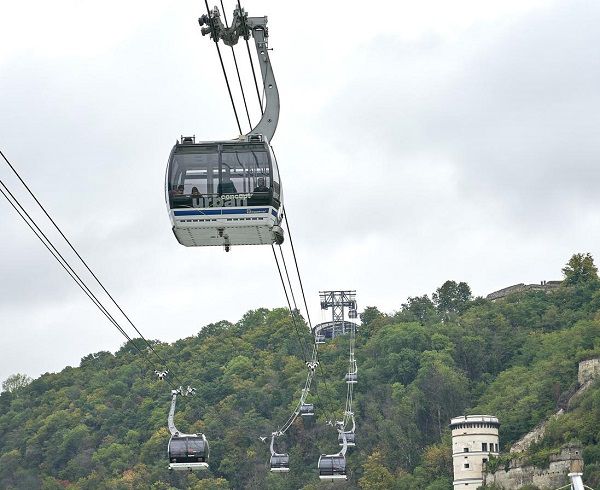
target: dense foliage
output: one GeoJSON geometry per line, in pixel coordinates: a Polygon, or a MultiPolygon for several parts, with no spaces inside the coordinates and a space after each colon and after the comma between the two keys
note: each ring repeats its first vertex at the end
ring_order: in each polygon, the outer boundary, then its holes
{"type": "MultiPolygon", "coordinates": [[[[0,395],[0,489],[208,489],[233,488],[276,489],[320,488],[315,466],[320,453],[336,451],[337,435],[324,422],[335,414],[339,419],[344,402],[347,340],[343,337],[321,346],[321,366],[312,395],[317,411],[316,422],[298,420],[283,441],[291,457],[291,471],[287,476],[268,473],[268,445],[258,438],[270,434],[291,413],[306,374],[302,349],[286,309],[249,311],[237,324],[221,322],[203,327],[197,336],[171,344],[155,343],[154,350],[172,363],[172,370],[184,383],[196,386],[197,394],[180,402],[175,423],[184,430],[205,432],[211,444],[210,471],[200,474],[170,474],[166,468],[166,415],[170,400],[170,383],[158,381],[146,361],[127,343],[117,353],[100,352],[82,358],[80,366],[14,386],[0,395]]],[[[356,348],[360,376],[356,391],[357,447],[349,452],[350,479],[345,488],[423,490],[450,490],[452,471],[448,425],[450,418],[464,413],[491,413],[501,418],[501,441],[504,449],[554,411],[576,384],[578,360],[600,354],[600,286],[593,262],[583,255],[571,260],[563,272],[568,279],[558,290],[518,293],[494,302],[472,296],[467,284],[448,281],[431,296],[411,297],[395,314],[385,314],[373,307],[365,308],[356,348]]],[[[597,384],[576,402],[571,412],[551,425],[547,436],[534,450],[548,452],[575,438],[583,444],[587,478],[592,486],[600,484],[600,388],[597,384]]],[[[303,342],[311,341],[305,332],[303,342]]]]}

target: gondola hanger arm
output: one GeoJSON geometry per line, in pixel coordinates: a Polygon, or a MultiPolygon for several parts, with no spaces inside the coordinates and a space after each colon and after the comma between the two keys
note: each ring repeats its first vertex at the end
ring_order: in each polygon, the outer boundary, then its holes
{"type": "Polygon", "coordinates": [[[268,38],[267,17],[249,17],[243,9],[238,8],[234,10],[233,20],[229,28],[225,27],[221,20],[219,9],[215,6],[209,15],[205,14],[198,19],[202,35],[208,35],[216,42],[222,40],[227,46],[235,46],[241,37],[247,40],[252,36],[256,47],[266,97],[264,111],[260,120],[250,132],[244,135],[245,139],[261,136],[269,142],[272,140],[278,123],[280,108],[280,102],[278,90],[268,52],[268,38]]]}
{"type": "Polygon", "coordinates": [[[195,394],[196,389],[189,386],[186,388],[181,387],[171,391],[172,399],[170,409],[168,416],[168,428],[172,436],[177,436],[184,435],[176,427],[174,423],[174,417],[175,413],[177,396],[179,395],[184,396],[190,396],[195,394]]]}

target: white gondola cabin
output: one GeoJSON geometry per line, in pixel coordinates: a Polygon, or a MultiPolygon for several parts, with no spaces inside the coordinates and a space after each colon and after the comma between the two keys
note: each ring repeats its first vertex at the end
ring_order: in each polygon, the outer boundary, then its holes
{"type": "Polygon", "coordinates": [[[277,126],[280,108],[279,95],[268,53],[268,40],[267,17],[248,17],[247,13],[239,7],[234,10],[233,21],[229,27],[223,25],[218,9],[214,9],[199,19],[202,35],[209,35],[216,42],[222,40],[227,46],[233,46],[242,38],[248,40],[251,35],[254,40],[265,90],[265,103],[261,118],[248,134],[232,140],[195,143],[195,137],[182,137],[171,150],[166,176],[166,199],[173,231],[178,242],[186,246],[224,246],[227,252],[234,245],[282,244],[283,238],[281,224],[283,213],[281,182],[276,162],[270,145],[277,126]]]}
{"type": "Polygon", "coordinates": [[[191,138],[184,138],[174,146],[170,156],[166,181],[166,198],[174,234],[181,244],[187,246],[223,246],[227,249],[233,245],[254,245],[278,243],[283,242],[283,232],[280,226],[282,215],[282,201],[281,186],[276,164],[268,144],[262,141],[233,141],[206,143],[197,143],[191,138]]]}

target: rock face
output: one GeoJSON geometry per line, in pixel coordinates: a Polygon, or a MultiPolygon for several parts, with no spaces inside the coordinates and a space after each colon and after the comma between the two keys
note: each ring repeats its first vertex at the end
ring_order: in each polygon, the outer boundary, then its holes
{"type": "Polygon", "coordinates": [[[583,468],[583,462],[581,454],[581,448],[576,445],[566,445],[561,450],[560,454],[550,456],[550,463],[548,468],[540,468],[533,466],[524,466],[522,461],[517,459],[512,462],[508,470],[500,470],[493,474],[488,474],[484,475],[484,483],[488,485],[495,484],[505,490],[516,490],[525,485],[534,485],[543,490],[553,490],[569,483],[568,473],[573,472],[580,472],[583,468]]]}
{"type": "MultiPolygon", "coordinates": [[[[518,489],[527,484],[536,486],[541,489],[555,489],[568,484],[568,472],[583,472],[583,461],[580,447],[573,444],[562,447],[560,454],[550,456],[550,463],[548,468],[542,468],[526,465],[523,460],[518,458],[512,461],[507,470],[498,470],[495,474],[488,473],[484,474],[484,484],[494,484],[506,490],[518,489]]],[[[581,361],[578,368],[578,388],[566,401],[567,411],[571,402],[585,391],[594,383],[596,379],[600,379],[600,357],[581,361]]],[[[515,454],[526,451],[531,445],[544,437],[548,423],[560,417],[565,412],[562,408],[539,424],[531,431],[524,436],[511,447],[510,452],[515,454]]]]}
{"type": "Polygon", "coordinates": [[[532,444],[537,442],[542,439],[545,434],[546,429],[549,422],[555,419],[565,412],[561,409],[560,410],[536,426],[533,430],[528,433],[515,443],[514,443],[510,449],[510,453],[518,453],[526,451],[532,444]]]}
{"type": "MultiPolygon", "coordinates": [[[[600,358],[594,358],[592,359],[584,360],[579,363],[578,372],[578,389],[573,393],[565,403],[566,408],[570,406],[570,402],[579,396],[590,387],[594,380],[600,378],[600,358]]],[[[510,452],[513,453],[524,452],[534,443],[540,440],[544,437],[547,425],[550,421],[556,419],[565,412],[561,409],[544,421],[539,424],[531,431],[524,436],[511,447],[510,452]]]]}

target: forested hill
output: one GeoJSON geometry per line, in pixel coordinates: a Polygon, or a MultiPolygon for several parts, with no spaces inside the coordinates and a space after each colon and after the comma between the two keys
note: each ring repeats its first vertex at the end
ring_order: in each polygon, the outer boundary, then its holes
{"type": "MultiPolygon", "coordinates": [[[[293,410],[306,374],[300,346],[286,309],[249,311],[237,324],[222,322],[203,327],[196,336],[170,344],[156,343],[155,350],[170,361],[177,376],[197,389],[196,396],[180,400],[176,422],[181,430],[204,432],[211,443],[210,469],[207,473],[172,474],[166,469],[167,417],[170,400],[170,385],[158,380],[129,343],[115,353],[101,352],[84,357],[77,368],[68,367],[58,374],[46,374],[28,384],[13,378],[0,396],[0,489],[197,489],[230,488],[277,489],[320,488],[316,467],[319,454],[337,450],[337,433],[324,423],[333,411],[340,418],[345,399],[348,338],[339,338],[322,346],[316,385],[311,395],[317,412],[316,421],[297,420],[283,441],[291,456],[291,472],[287,475],[268,473],[269,448],[258,437],[269,435],[293,410]]],[[[576,385],[578,360],[600,354],[600,283],[591,257],[577,254],[566,264],[562,286],[553,291],[516,293],[495,302],[472,297],[467,284],[448,281],[431,296],[412,297],[393,314],[384,314],[374,307],[365,308],[357,341],[359,380],[356,390],[357,447],[349,451],[350,480],[343,488],[451,490],[451,463],[448,424],[451,417],[466,413],[496,414],[501,422],[501,444],[504,449],[556,409],[558,401],[576,385]]],[[[540,458],[574,438],[583,443],[587,482],[594,487],[600,485],[600,388],[597,383],[577,402],[562,424],[551,427],[546,438],[532,449],[531,459],[540,458]]]]}

